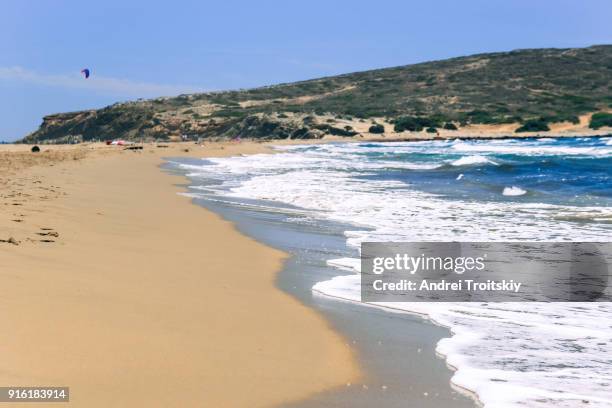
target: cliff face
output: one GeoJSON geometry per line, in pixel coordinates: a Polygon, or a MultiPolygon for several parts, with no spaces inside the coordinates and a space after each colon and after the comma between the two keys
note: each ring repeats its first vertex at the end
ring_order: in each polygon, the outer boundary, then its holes
{"type": "MultiPolygon", "coordinates": [[[[63,113],[45,116],[39,129],[25,138],[23,142],[39,142],[44,141],[65,142],[89,140],[101,140],[118,137],[129,139],[139,136],[141,129],[156,127],[151,125],[153,121],[153,114],[145,109],[140,109],[137,105],[121,107],[114,105],[98,110],[92,110],[77,112],[63,113]]],[[[159,136],[167,130],[161,129],[159,136]]]]}
{"type": "Polygon", "coordinates": [[[24,139],[25,141],[32,137],[36,141],[40,138],[32,136],[42,132],[46,135],[40,139],[51,139],[55,140],[66,139],[68,142],[73,136],[65,133],[66,127],[72,124],[82,123],[90,117],[95,115],[95,111],[82,111],[78,112],[61,113],[45,116],[43,122],[38,130],[24,139]]]}
{"type": "Polygon", "coordinates": [[[204,138],[215,137],[260,137],[264,138],[317,137],[329,133],[349,136],[353,132],[335,125],[335,119],[356,118],[386,120],[391,123],[402,116],[424,119],[424,123],[441,124],[454,121],[457,125],[519,123],[535,120],[547,122],[577,121],[579,115],[600,110],[608,110],[612,101],[612,45],[574,49],[539,49],[485,54],[363,72],[247,90],[197,94],[116,104],[97,110],[50,115],[45,117],[40,128],[25,138],[25,142],[62,142],[119,138],[132,139],[204,138]]]}

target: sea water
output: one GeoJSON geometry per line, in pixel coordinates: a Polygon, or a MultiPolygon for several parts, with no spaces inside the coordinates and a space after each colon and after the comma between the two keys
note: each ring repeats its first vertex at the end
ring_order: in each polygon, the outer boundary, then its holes
{"type": "MultiPolygon", "coordinates": [[[[193,180],[207,180],[190,186],[195,196],[233,198],[285,212],[294,212],[303,218],[339,221],[348,226],[344,233],[348,246],[357,248],[365,241],[612,241],[612,138],[565,138],[560,139],[514,139],[469,141],[465,140],[382,143],[342,143],[311,145],[277,146],[277,153],[214,159],[181,165],[193,180]]],[[[475,392],[486,407],[604,407],[612,406],[612,304],[601,303],[379,303],[374,305],[395,312],[419,313],[451,329],[453,335],[438,342],[437,349],[456,370],[451,382],[475,392]]],[[[360,300],[359,260],[355,258],[328,259],[329,266],[343,270],[346,274],[314,284],[313,291],[318,294],[356,302],[360,300]]]]}

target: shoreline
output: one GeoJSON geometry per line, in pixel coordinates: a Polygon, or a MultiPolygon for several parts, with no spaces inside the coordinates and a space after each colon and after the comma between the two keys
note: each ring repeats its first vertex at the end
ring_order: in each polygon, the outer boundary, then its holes
{"type": "Polygon", "coordinates": [[[4,261],[1,317],[9,329],[0,336],[4,349],[2,382],[9,385],[58,385],[71,387],[71,403],[90,406],[203,406],[270,406],[301,400],[315,393],[356,380],[361,375],[351,350],[319,315],[277,289],[274,282],[285,255],[238,233],[232,224],[191,203],[191,199],[177,194],[184,178],[166,174],[158,168],[165,156],[197,157],[254,153],[268,148],[264,145],[220,143],[201,148],[185,143],[162,149],[137,152],[103,149],[66,163],[55,161],[17,169],[5,181],[12,194],[5,195],[1,223],[20,245],[0,243],[0,255],[4,261]],[[58,196],[46,197],[38,188],[54,189],[58,196]],[[18,206],[22,222],[10,221],[18,206]],[[11,206],[18,197],[25,200],[17,206],[11,206]]]}
{"type": "MultiPolygon", "coordinates": [[[[194,172],[194,184],[197,185],[207,186],[206,178],[215,179],[215,175],[218,167],[218,172],[224,176],[219,178],[220,183],[225,181],[227,187],[237,187],[237,184],[232,182],[228,175],[235,174],[237,169],[240,172],[246,172],[242,180],[244,181],[233,196],[228,197],[224,194],[225,188],[221,186],[219,196],[227,198],[221,198],[221,201],[230,200],[242,200],[235,195],[242,196],[248,210],[249,204],[252,204],[256,212],[259,200],[263,206],[269,205],[270,212],[276,212],[274,202],[283,202],[287,204],[289,213],[294,205],[305,208],[305,213],[311,215],[308,219],[316,218],[316,214],[327,211],[332,211],[338,207],[333,207],[334,201],[332,200],[330,206],[326,206],[328,202],[324,201],[319,210],[308,203],[316,203],[321,194],[317,195],[317,192],[333,191],[337,186],[320,181],[320,176],[317,172],[318,168],[323,168],[327,169],[326,163],[315,160],[323,153],[318,149],[302,148],[297,151],[303,153],[302,155],[298,154],[299,159],[293,160],[289,157],[285,157],[277,163],[275,162],[269,162],[265,156],[260,158],[244,159],[238,158],[226,161],[221,160],[219,164],[211,167],[214,170],[206,170],[207,166],[203,166],[200,175],[196,169],[194,172]],[[297,176],[298,172],[294,174],[293,169],[301,169],[300,163],[308,163],[303,170],[308,171],[317,176],[309,177],[308,173],[303,178],[302,183],[298,183],[297,176]],[[291,183],[293,179],[297,183],[296,188],[289,187],[285,188],[280,186],[287,182],[291,183]],[[309,185],[315,186],[319,190],[314,189],[314,194],[310,194],[309,185]],[[295,190],[302,186],[303,190],[295,190]],[[198,183],[198,181],[203,181],[203,183],[198,183]]],[[[463,388],[461,385],[466,386],[466,390],[473,390],[482,396],[482,401],[479,397],[478,399],[482,405],[483,401],[491,402],[491,395],[487,395],[482,388],[482,384],[475,384],[474,381],[467,381],[465,365],[459,358],[466,355],[466,352],[461,355],[451,347],[451,341],[441,343],[439,351],[445,354],[449,366],[461,367],[461,375],[457,374],[457,383],[454,385],[463,388]]],[[[447,319],[438,320],[433,316],[428,313],[429,320],[438,325],[449,328],[457,335],[465,332],[460,325],[455,332],[455,323],[447,319]],[[446,320],[448,324],[443,324],[446,320]]],[[[583,144],[588,146],[597,145],[601,145],[606,153],[608,148],[605,144],[609,140],[591,140],[579,139],[575,141],[566,141],[572,146],[576,143],[582,148],[583,144]]],[[[387,146],[376,144],[371,145],[363,144],[364,148],[380,149],[389,152],[395,151],[393,145],[387,146]]],[[[343,220],[348,223],[355,219],[352,217],[342,217],[341,214],[333,213],[337,216],[328,218],[336,221],[343,220]]],[[[343,151],[339,144],[338,146],[327,146],[331,155],[337,155],[343,151]]],[[[533,140],[527,144],[542,144],[546,146],[557,146],[557,143],[552,143],[545,141],[533,140]]],[[[344,293],[346,298],[346,293],[342,292],[349,286],[345,285],[339,288],[340,297],[344,293]]],[[[341,258],[344,256],[335,254],[327,259],[341,258]]],[[[345,203],[347,199],[347,195],[339,195],[345,203]]],[[[311,229],[311,223],[307,222],[304,228],[311,229]]],[[[357,284],[357,290],[351,290],[351,294],[358,293],[359,289],[357,284]]],[[[341,171],[346,168],[341,164],[337,164],[341,171]]],[[[353,150],[350,145],[345,145],[351,153],[353,150]]],[[[347,211],[348,215],[355,215],[351,210],[352,208],[347,211]]],[[[208,191],[203,193],[204,197],[210,196],[210,194],[208,191]]],[[[211,198],[215,201],[215,194],[213,189],[211,198]]],[[[486,366],[487,362],[480,360],[479,363],[486,366]]],[[[490,347],[494,350],[503,350],[503,348],[490,347]]],[[[303,223],[296,219],[295,224],[299,225],[303,223]]],[[[559,141],[559,145],[564,146],[565,141],[559,141]]],[[[511,142],[510,145],[515,146],[520,143],[511,142]]],[[[403,313],[414,313],[414,311],[408,311],[404,310],[403,313]]],[[[358,205],[356,205],[357,210],[364,208],[358,205]]],[[[493,382],[497,380],[495,378],[487,381],[493,382]]],[[[428,144],[422,149],[427,149],[430,144],[428,144]]],[[[326,148],[321,145],[321,148],[324,152],[326,148]]],[[[310,405],[305,404],[300,406],[308,407],[310,405]]],[[[369,200],[362,200],[368,203],[372,202],[369,200]]],[[[358,296],[353,296],[354,299],[358,300],[358,296]]],[[[331,180],[335,180],[332,173],[331,180]]],[[[347,207],[340,206],[341,210],[347,207]]],[[[359,281],[357,278],[351,282],[359,281]]],[[[352,168],[350,163],[347,168],[352,168]]],[[[507,381],[512,383],[512,378],[507,381]]],[[[512,184],[500,184],[502,186],[512,184]]],[[[360,191],[359,187],[354,190],[360,191]]],[[[323,213],[322,217],[327,219],[323,213]]],[[[333,281],[334,276],[330,277],[333,281]]],[[[342,188],[338,188],[343,192],[342,188]]],[[[356,218],[362,220],[364,218],[356,218]]],[[[457,341],[455,338],[455,346],[457,341]]],[[[533,327],[538,327],[537,324],[533,327]]]]}
{"type": "MultiPolygon", "coordinates": [[[[612,128],[604,128],[604,130],[594,130],[586,128],[574,131],[525,132],[517,133],[507,132],[504,128],[498,129],[494,126],[484,125],[475,125],[454,131],[441,129],[437,135],[424,132],[404,132],[400,133],[392,132],[381,134],[361,133],[357,136],[339,136],[327,135],[321,138],[303,139],[241,139],[240,143],[269,146],[288,144],[314,144],[336,142],[404,142],[460,140],[499,140],[540,138],[544,139],[565,138],[603,138],[612,137],[612,128]]],[[[75,146],[89,146],[106,147],[102,142],[85,142],[79,145],[63,144],[51,144],[21,143],[17,142],[0,144],[0,153],[8,151],[24,151],[29,150],[29,146],[39,145],[44,147],[51,146],[55,148],[62,148],[69,149],[75,146]]],[[[230,139],[209,141],[205,139],[199,144],[195,142],[133,142],[138,146],[142,145],[151,147],[158,144],[173,146],[235,146],[235,141],[230,139]]],[[[119,149],[126,149],[122,146],[112,148],[119,149]]]]}
{"type": "Polygon", "coordinates": [[[476,140],[496,140],[519,139],[530,139],[534,138],[541,139],[554,139],[583,137],[586,138],[603,138],[612,137],[612,133],[598,134],[589,134],[585,135],[577,134],[547,134],[543,135],[535,133],[537,134],[525,134],[513,135],[509,134],[495,135],[480,135],[458,134],[453,137],[453,135],[447,135],[444,137],[437,137],[425,138],[413,137],[375,138],[362,139],[362,141],[367,141],[396,142],[436,141],[442,141],[463,140],[467,141],[476,140]]]}
{"type": "MultiPolygon", "coordinates": [[[[436,320],[427,313],[411,310],[407,310],[385,305],[382,305],[374,303],[370,303],[366,306],[377,309],[390,313],[394,313],[402,315],[407,315],[416,317],[434,326],[446,329],[449,333],[451,337],[456,335],[451,326],[442,323],[436,320]]],[[[472,399],[477,407],[483,407],[484,405],[476,391],[473,390],[454,382],[451,377],[449,384],[451,388],[455,389],[460,393],[469,398],[472,399]]],[[[361,305],[362,302],[329,294],[324,293],[315,289],[313,292],[316,292],[318,296],[332,299],[335,301],[361,305]]],[[[448,361],[448,355],[435,349],[436,357],[443,359],[447,367],[454,374],[459,368],[455,366],[448,361]]]]}
{"type": "MultiPolygon", "coordinates": [[[[439,340],[452,334],[450,330],[423,315],[398,312],[390,315],[389,310],[316,293],[311,289],[315,283],[346,273],[326,265],[327,256],[339,257],[350,256],[343,232],[347,226],[326,221],[320,229],[317,223],[304,225],[293,219],[299,215],[278,213],[261,208],[266,203],[236,201],[235,205],[225,199],[217,200],[197,197],[197,190],[194,190],[194,203],[215,212],[236,225],[239,231],[267,245],[291,254],[278,278],[277,286],[326,318],[335,330],[348,340],[348,345],[355,350],[366,375],[360,382],[350,382],[343,387],[319,393],[288,406],[295,408],[313,408],[323,406],[369,407],[379,402],[381,397],[385,397],[385,406],[402,408],[408,402],[424,407],[450,406],[469,407],[481,406],[476,394],[467,389],[457,386],[450,381],[455,370],[435,350],[439,340]],[[291,222],[285,221],[285,216],[292,218],[291,222]]],[[[187,173],[189,170],[179,170],[174,163],[168,166],[173,171],[187,173]]],[[[197,185],[201,179],[192,179],[192,185],[197,185]]]]}
{"type": "MultiPolygon", "coordinates": [[[[143,161],[151,165],[155,172],[162,174],[165,173],[164,168],[169,159],[174,157],[189,158],[215,157],[245,155],[261,153],[275,153],[269,146],[278,145],[305,144],[321,144],[329,142],[356,142],[361,143],[370,141],[379,142],[392,142],[392,140],[385,139],[371,140],[372,139],[364,140],[349,140],[342,138],[331,140],[310,140],[288,141],[282,143],[282,141],[271,141],[266,143],[249,141],[243,141],[240,143],[229,142],[221,143],[209,143],[204,146],[195,145],[191,143],[171,144],[171,148],[152,150],[148,149],[143,152],[138,152],[119,150],[111,148],[103,148],[86,154],[84,159],[79,153],[75,159],[70,156],[50,165],[56,169],[49,169],[49,167],[35,167],[31,169],[26,169],[25,173],[28,177],[40,173],[42,169],[50,170],[54,177],[60,176],[62,183],[54,181],[52,187],[59,185],[64,187],[63,183],[74,184],[74,178],[66,178],[64,173],[71,168],[77,169],[81,166],[85,165],[89,166],[91,161],[106,161],[108,166],[108,161],[117,160],[112,163],[121,163],[126,161],[133,162],[127,167],[123,169],[132,168],[137,163],[144,164],[143,161]],[[128,159],[120,156],[134,156],[133,160],[128,159]],[[75,162],[76,166],[72,164],[71,160],[75,162]],[[95,157],[85,157],[89,155],[95,157]],[[96,155],[101,156],[103,157],[96,157],[96,155]]],[[[346,342],[347,336],[346,331],[342,329],[338,329],[337,323],[331,323],[329,318],[326,314],[324,308],[316,308],[301,301],[298,296],[297,302],[307,314],[309,313],[318,318],[324,329],[329,331],[328,335],[333,339],[331,343],[335,343],[339,348],[339,353],[333,353],[338,357],[345,362],[350,361],[346,367],[341,367],[345,378],[353,378],[348,382],[353,385],[363,383],[364,387],[367,381],[371,381],[370,375],[372,371],[368,364],[364,364],[362,360],[363,351],[357,347],[346,342]],[[359,357],[356,363],[355,358],[356,354],[359,357]]],[[[296,394],[283,400],[268,403],[274,405],[289,405],[293,407],[307,408],[319,406],[322,400],[328,402],[336,398],[342,398],[336,401],[346,402],[347,394],[346,383],[341,375],[333,379],[326,385],[317,389],[310,389],[307,393],[296,394]],[[320,398],[333,398],[325,400],[320,398]]],[[[234,234],[241,238],[232,238],[231,245],[234,245],[234,239],[246,239],[255,243],[260,246],[261,241],[266,249],[275,253],[276,261],[276,266],[270,269],[281,270],[281,265],[285,265],[282,272],[278,273],[273,273],[270,279],[272,289],[276,290],[280,288],[278,281],[285,272],[286,266],[291,260],[288,256],[289,251],[280,248],[280,251],[276,249],[270,249],[271,247],[276,248],[280,247],[272,245],[264,240],[258,239],[244,238],[244,236],[253,236],[253,234],[245,233],[238,224],[233,221],[220,221],[219,213],[214,211],[217,222],[226,223],[234,234]]],[[[166,174],[158,177],[170,177],[174,181],[166,183],[164,180],[163,184],[168,186],[166,190],[169,196],[178,196],[177,192],[185,192],[188,185],[190,185],[185,183],[190,179],[182,175],[170,175],[166,174]]],[[[477,395],[469,389],[453,383],[449,381],[448,387],[468,397],[478,405],[482,405],[477,395]]],[[[417,312],[411,312],[403,310],[399,313],[416,316],[426,323],[421,323],[443,328],[447,331],[452,331],[449,327],[437,322],[426,315],[422,315],[417,312]]],[[[451,372],[457,370],[444,358],[442,362],[445,365],[450,377],[451,372]]],[[[38,245],[37,250],[47,251],[46,244],[35,244],[24,241],[22,245],[38,245]]],[[[189,206],[193,207],[198,211],[203,211],[202,209],[198,209],[196,204],[191,205],[192,198],[180,197],[184,202],[188,202],[189,206]]],[[[9,250],[15,249],[0,242],[0,255],[5,254],[7,247],[9,250]]],[[[57,220],[61,220],[70,219],[72,216],[64,211],[57,220]]],[[[123,177],[121,169],[113,169],[113,174],[121,175],[114,180],[119,180],[123,177]]],[[[309,367],[311,363],[311,359],[307,359],[306,364],[301,366],[296,370],[302,370],[309,367]]],[[[49,212],[47,208],[40,213],[43,215],[49,215],[53,216],[57,215],[53,211],[49,212]]],[[[359,398],[354,400],[356,404],[362,402],[363,394],[360,390],[359,398]]],[[[106,174],[103,178],[106,183],[113,183],[112,176],[110,180],[106,174]]],[[[62,199],[60,194],[57,198],[50,198],[49,202],[52,203],[62,199]]],[[[65,245],[62,241],[65,235],[60,231],[60,246],[65,245]]],[[[243,401],[245,406],[253,406],[253,401],[243,401]]],[[[185,222],[182,232],[186,228],[190,229],[195,227],[190,223],[187,228],[185,222]]],[[[34,252],[31,252],[27,255],[34,258],[39,255],[34,252]]],[[[194,252],[201,251],[201,246],[199,247],[191,247],[194,252]]],[[[186,256],[184,252],[181,252],[181,256],[178,264],[184,261],[182,256],[186,256]]],[[[276,388],[272,393],[275,398],[279,393],[276,388]]],[[[74,190],[67,189],[68,193],[67,197],[71,196],[74,190]]],[[[129,221],[120,226],[123,228],[131,222],[129,221]]],[[[87,182],[92,182],[95,178],[89,177],[87,182]]],[[[212,212],[206,211],[207,217],[211,216],[212,212]]],[[[435,348],[437,341],[433,342],[434,351],[437,352],[435,348]]],[[[291,295],[291,292],[284,290],[285,294],[291,295]]],[[[217,403],[224,403],[226,402],[218,399],[217,403]]],[[[350,302],[350,300],[338,298],[346,302],[350,302]]],[[[99,163],[95,165],[102,169],[102,167],[99,163]]],[[[387,313],[390,308],[384,307],[387,311],[383,313],[387,313]]],[[[197,235],[196,239],[200,239],[201,235],[197,235]]],[[[445,378],[441,375],[437,380],[445,378]]],[[[7,342],[0,338],[5,345],[7,342]]],[[[596,137],[605,137],[598,134],[596,137]]],[[[2,222],[5,221],[0,219],[0,227],[2,222]]],[[[96,215],[109,215],[105,213],[96,215]]],[[[63,149],[70,150],[67,146],[63,149]]],[[[222,289],[227,291],[227,286],[222,289]]],[[[331,377],[331,372],[326,372],[331,377]]],[[[355,396],[348,395],[351,399],[355,396]]],[[[492,137],[493,140],[500,137],[492,137]]],[[[40,203],[46,203],[43,199],[40,203]]],[[[335,365],[333,369],[339,369],[335,365]]],[[[411,402],[415,399],[407,399],[411,402]]],[[[290,300],[295,302],[296,298],[290,300]]],[[[351,392],[356,393],[353,388],[351,392]]],[[[80,183],[85,179],[81,178],[80,183]]],[[[192,403],[199,403],[199,400],[192,403]]],[[[0,239],[5,238],[0,235],[0,239]]],[[[286,376],[281,378],[286,380],[286,376]]],[[[331,368],[328,364],[327,369],[331,368]]],[[[296,391],[292,388],[291,392],[296,391]]],[[[168,206],[166,210],[171,209],[168,206]]],[[[69,257],[65,257],[64,261],[69,257]]],[[[189,210],[190,214],[193,211],[189,210]]],[[[194,216],[197,213],[193,212],[194,216]]],[[[442,357],[442,354],[437,357],[442,357]]],[[[187,406],[190,406],[188,401],[187,406]]],[[[91,191],[87,190],[86,193],[91,191]]],[[[178,295],[175,299],[178,299],[178,295]]],[[[225,217],[221,214],[224,219],[225,217]]]]}

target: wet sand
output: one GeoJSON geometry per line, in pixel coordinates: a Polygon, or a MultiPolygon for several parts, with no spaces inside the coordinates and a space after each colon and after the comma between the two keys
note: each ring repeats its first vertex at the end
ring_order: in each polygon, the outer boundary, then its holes
{"type": "MultiPolygon", "coordinates": [[[[338,223],[322,220],[301,219],[299,213],[284,213],[281,209],[271,210],[266,206],[275,204],[250,200],[230,199],[224,196],[221,200],[196,198],[194,202],[221,215],[226,219],[236,224],[241,232],[290,255],[277,279],[277,287],[324,316],[346,341],[346,345],[355,353],[363,370],[363,376],[338,387],[320,392],[300,401],[283,405],[292,408],[344,407],[359,408],[378,406],[393,408],[412,406],[427,408],[451,407],[470,408],[477,406],[472,394],[451,387],[450,379],[453,373],[441,356],[436,355],[435,347],[441,338],[450,336],[449,330],[435,325],[419,316],[403,313],[396,313],[314,294],[311,289],[315,283],[346,273],[326,266],[326,259],[358,256],[354,250],[346,246],[346,237],[342,234],[348,227],[338,223]]],[[[202,184],[202,179],[192,181],[194,185],[202,184]]],[[[169,165],[170,170],[176,166],[169,165]]]]}

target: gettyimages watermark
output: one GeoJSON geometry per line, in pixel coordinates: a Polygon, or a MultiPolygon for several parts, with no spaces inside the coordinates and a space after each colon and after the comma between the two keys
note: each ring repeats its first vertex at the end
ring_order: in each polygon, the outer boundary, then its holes
{"type": "Polygon", "coordinates": [[[511,301],[578,302],[612,301],[612,243],[531,242],[527,243],[473,242],[437,242],[387,243],[365,242],[361,248],[361,297],[364,302],[503,302],[511,301]]]}

